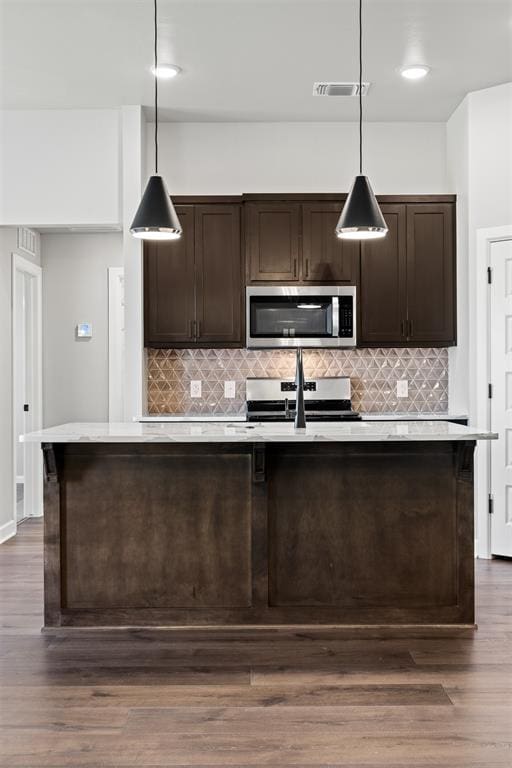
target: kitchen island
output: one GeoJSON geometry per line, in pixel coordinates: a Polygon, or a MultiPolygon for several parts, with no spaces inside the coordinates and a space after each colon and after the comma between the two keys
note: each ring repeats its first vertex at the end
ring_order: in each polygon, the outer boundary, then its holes
{"type": "Polygon", "coordinates": [[[491,439],[494,435],[447,422],[399,422],[312,423],[303,431],[295,431],[292,424],[198,423],[69,424],[26,435],[25,439],[42,443],[45,469],[45,627],[276,625],[473,625],[474,619],[473,454],[477,439],[491,439]]]}

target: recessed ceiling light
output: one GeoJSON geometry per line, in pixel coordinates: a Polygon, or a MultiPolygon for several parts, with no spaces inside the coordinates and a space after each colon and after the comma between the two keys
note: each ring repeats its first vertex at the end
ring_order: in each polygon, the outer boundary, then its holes
{"type": "Polygon", "coordinates": [[[153,75],[160,79],[171,79],[177,76],[181,71],[180,67],[175,65],[159,64],[155,69],[154,65],[151,69],[153,75]]]}
{"type": "Polygon", "coordinates": [[[414,65],[402,67],[400,71],[402,76],[407,79],[415,80],[420,79],[426,76],[430,71],[430,67],[423,65],[414,65]]]}

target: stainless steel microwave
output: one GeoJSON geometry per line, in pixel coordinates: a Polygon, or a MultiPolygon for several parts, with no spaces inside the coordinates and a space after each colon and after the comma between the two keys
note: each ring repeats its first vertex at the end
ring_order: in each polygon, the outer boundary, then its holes
{"type": "Polygon", "coordinates": [[[329,286],[271,286],[267,287],[248,287],[246,297],[246,343],[248,348],[269,348],[318,347],[329,348],[352,347],[356,345],[356,288],[352,286],[345,287],[329,286]]]}

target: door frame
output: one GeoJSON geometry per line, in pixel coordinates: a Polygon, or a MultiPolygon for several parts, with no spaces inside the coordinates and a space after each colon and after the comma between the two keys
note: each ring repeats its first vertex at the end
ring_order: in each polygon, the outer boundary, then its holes
{"type": "Polygon", "coordinates": [[[125,354],[124,331],[124,267],[108,267],[108,362],[109,368],[108,383],[109,401],[108,414],[109,422],[124,422],[124,378],[125,354]]]}
{"type": "MultiPolygon", "coordinates": [[[[17,326],[16,319],[16,293],[18,273],[28,274],[34,279],[33,330],[31,337],[33,341],[33,347],[31,351],[33,376],[32,383],[33,396],[31,405],[33,430],[42,429],[42,268],[17,253],[12,253],[12,260],[12,382],[12,398],[11,409],[13,421],[12,426],[13,474],[13,536],[16,532],[17,522],[16,483],[17,445],[15,411],[18,382],[17,373],[17,361],[19,352],[16,341],[17,326]]],[[[24,496],[31,498],[33,511],[28,517],[39,517],[43,515],[43,478],[42,453],[37,444],[25,443],[25,471],[24,475],[25,489],[24,496]],[[27,472],[27,453],[29,457],[29,472],[27,472]],[[25,493],[29,484],[29,494],[25,493]]]]}
{"type": "MultiPolygon", "coordinates": [[[[470,399],[470,423],[484,429],[490,429],[491,419],[491,405],[488,393],[488,386],[491,381],[490,375],[491,353],[490,337],[491,287],[488,281],[488,268],[490,264],[491,248],[493,243],[512,239],[512,224],[499,227],[476,229],[476,273],[474,303],[473,343],[470,343],[469,368],[475,383],[475,397],[470,399]]],[[[476,552],[477,558],[492,559],[491,546],[491,522],[489,514],[489,507],[491,455],[490,445],[487,441],[479,442],[475,457],[475,510],[477,529],[476,552]]]]}

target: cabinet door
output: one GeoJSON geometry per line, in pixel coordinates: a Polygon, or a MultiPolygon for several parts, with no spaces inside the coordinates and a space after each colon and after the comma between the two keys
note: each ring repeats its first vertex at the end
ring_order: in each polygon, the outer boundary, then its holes
{"type": "Polygon", "coordinates": [[[249,203],[246,207],[246,233],[248,268],[248,277],[251,282],[271,281],[295,282],[299,280],[300,262],[299,234],[300,230],[300,205],[292,203],[249,203]]]}
{"type": "Polygon", "coordinates": [[[360,343],[375,345],[403,344],[406,340],[405,332],[406,308],[406,210],[404,205],[382,204],[381,209],[389,229],[385,238],[363,241],[361,248],[360,307],[360,343]]]}
{"type": "Polygon", "coordinates": [[[409,336],[410,342],[419,344],[455,343],[455,255],[454,232],[454,206],[450,204],[407,205],[407,284],[409,336]]]}
{"type": "Polygon", "coordinates": [[[240,229],[240,205],[199,205],[195,207],[195,246],[197,340],[200,344],[209,343],[227,344],[242,343],[241,315],[242,297],[242,275],[240,229]]]}
{"type": "Polygon", "coordinates": [[[194,340],[194,321],[195,317],[194,296],[194,206],[177,206],[176,210],[183,228],[183,233],[180,239],[172,241],[147,241],[144,245],[144,322],[146,346],[170,346],[174,343],[190,342],[194,340]]]}
{"type": "Polygon", "coordinates": [[[307,282],[357,284],[359,258],[359,242],[341,239],[336,236],[335,230],[341,211],[342,205],[338,203],[314,203],[302,205],[302,224],[303,238],[302,281],[307,282]]]}

